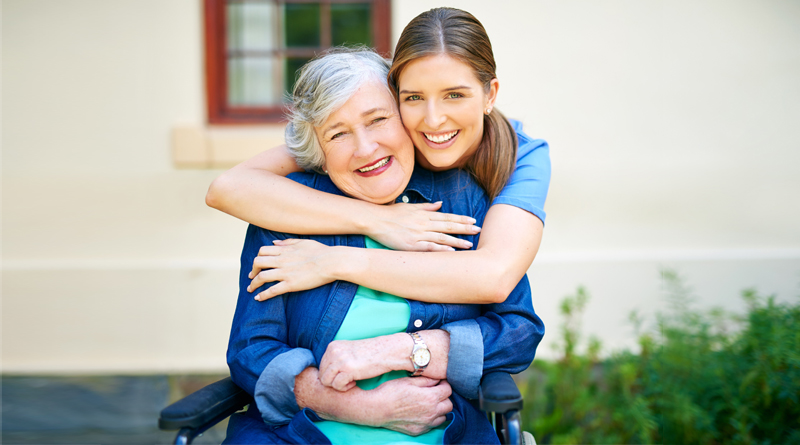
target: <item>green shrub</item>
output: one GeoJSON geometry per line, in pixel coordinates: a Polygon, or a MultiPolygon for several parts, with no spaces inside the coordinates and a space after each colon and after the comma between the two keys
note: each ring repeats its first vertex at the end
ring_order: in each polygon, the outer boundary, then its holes
{"type": "MultiPolygon", "coordinates": [[[[569,444],[668,443],[673,444],[800,444],[800,304],[777,303],[773,297],[763,298],[751,289],[742,293],[748,307],[747,314],[738,316],[720,310],[700,311],[691,309],[689,292],[674,272],[663,272],[670,310],[656,316],[658,330],[639,334],[639,354],[623,351],[603,360],[599,359],[600,343],[595,339],[587,339],[586,353],[578,354],[581,345],[580,320],[589,297],[582,287],[562,301],[561,310],[564,319],[561,326],[559,346],[562,357],[556,361],[536,360],[520,385],[525,397],[523,424],[534,433],[540,443],[569,444]]],[[[640,329],[643,319],[632,313],[631,321],[640,329]]]]}

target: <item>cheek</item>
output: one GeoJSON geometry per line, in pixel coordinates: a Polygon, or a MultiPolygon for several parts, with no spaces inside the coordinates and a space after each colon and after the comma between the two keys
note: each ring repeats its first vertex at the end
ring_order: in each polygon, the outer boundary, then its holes
{"type": "Polygon", "coordinates": [[[404,106],[400,105],[400,113],[404,126],[409,129],[413,128],[419,120],[419,113],[416,109],[416,107],[408,106],[404,106]]]}

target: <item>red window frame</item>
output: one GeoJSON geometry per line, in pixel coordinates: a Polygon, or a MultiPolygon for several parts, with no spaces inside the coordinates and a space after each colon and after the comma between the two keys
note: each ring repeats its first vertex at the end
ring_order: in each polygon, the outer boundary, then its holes
{"type": "MultiPolygon", "coordinates": [[[[268,107],[240,106],[228,105],[228,94],[226,24],[226,0],[204,0],[205,58],[207,104],[207,115],[209,124],[252,124],[285,122],[285,105],[268,107]]],[[[323,17],[321,28],[325,31],[325,21],[330,19],[325,16],[332,3],[355,3],[364,1],[372,4],[372,36],[375,49],[381,54],[388,57],[391,51],[391,0],[278,0],[278,4],[295,3],[320,3],[323,17]]],[[[323,50],[331,46],[327,32],[323,32],[323,41],[318,49],[323,50]]],[[[293,56],[293,49],[282,48],[275,51],[277,55],[293,56]]]]}

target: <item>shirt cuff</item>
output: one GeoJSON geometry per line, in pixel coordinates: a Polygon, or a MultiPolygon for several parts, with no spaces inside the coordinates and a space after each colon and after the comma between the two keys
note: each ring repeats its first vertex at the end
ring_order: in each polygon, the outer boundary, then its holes
{"type": "Polygon", "coordinates": [[[455,392],[469,399],[477,399],[479,387],[483,370],[484,346],[480,325],[473,319],[465,319],[443,325],[441,329],[450,333],[450,347],[448,355],[447,380],[455,392]]]}
{"type": "Polygon", "coordinates": [[[502,204],[510,205],[519,208],[528,212],[532,214],[541,220],[544,225],[546,214],[544,210],[540,208],[536,207],[525,201],[520,199],[515,199],[511,197],[499,196],[492,201],[491,205],[502,204]]]}
{"type": "Polygon", "coordinates": [[[270,424],[284,424],[289,423],[295,414],[300,410],[294,394],[295,377],[308,367],[316,365],[313,354],[309,349],[296,348],[277,356],[270,362],[261,374],[256,384],[254,398],[263,420],[270,424]]]}

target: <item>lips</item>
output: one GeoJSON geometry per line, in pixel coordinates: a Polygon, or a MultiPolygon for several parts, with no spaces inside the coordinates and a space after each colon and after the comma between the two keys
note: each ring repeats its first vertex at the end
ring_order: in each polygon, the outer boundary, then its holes
{"type": "Polygon", "coordinates": [[[392,156],[387,156],[376,161],[372,163],[359,168],[354,171],[363,176],[372,176],[377,175],[388,169],[392,162],[392,156]]]}
{"type": "Polygon", "coordinates": [[[448,132],[435,134],[423,132],[424,137],[430,141],[438,144],[445,143],[450,140],[459,133],[459,130],[448,132]]]}

